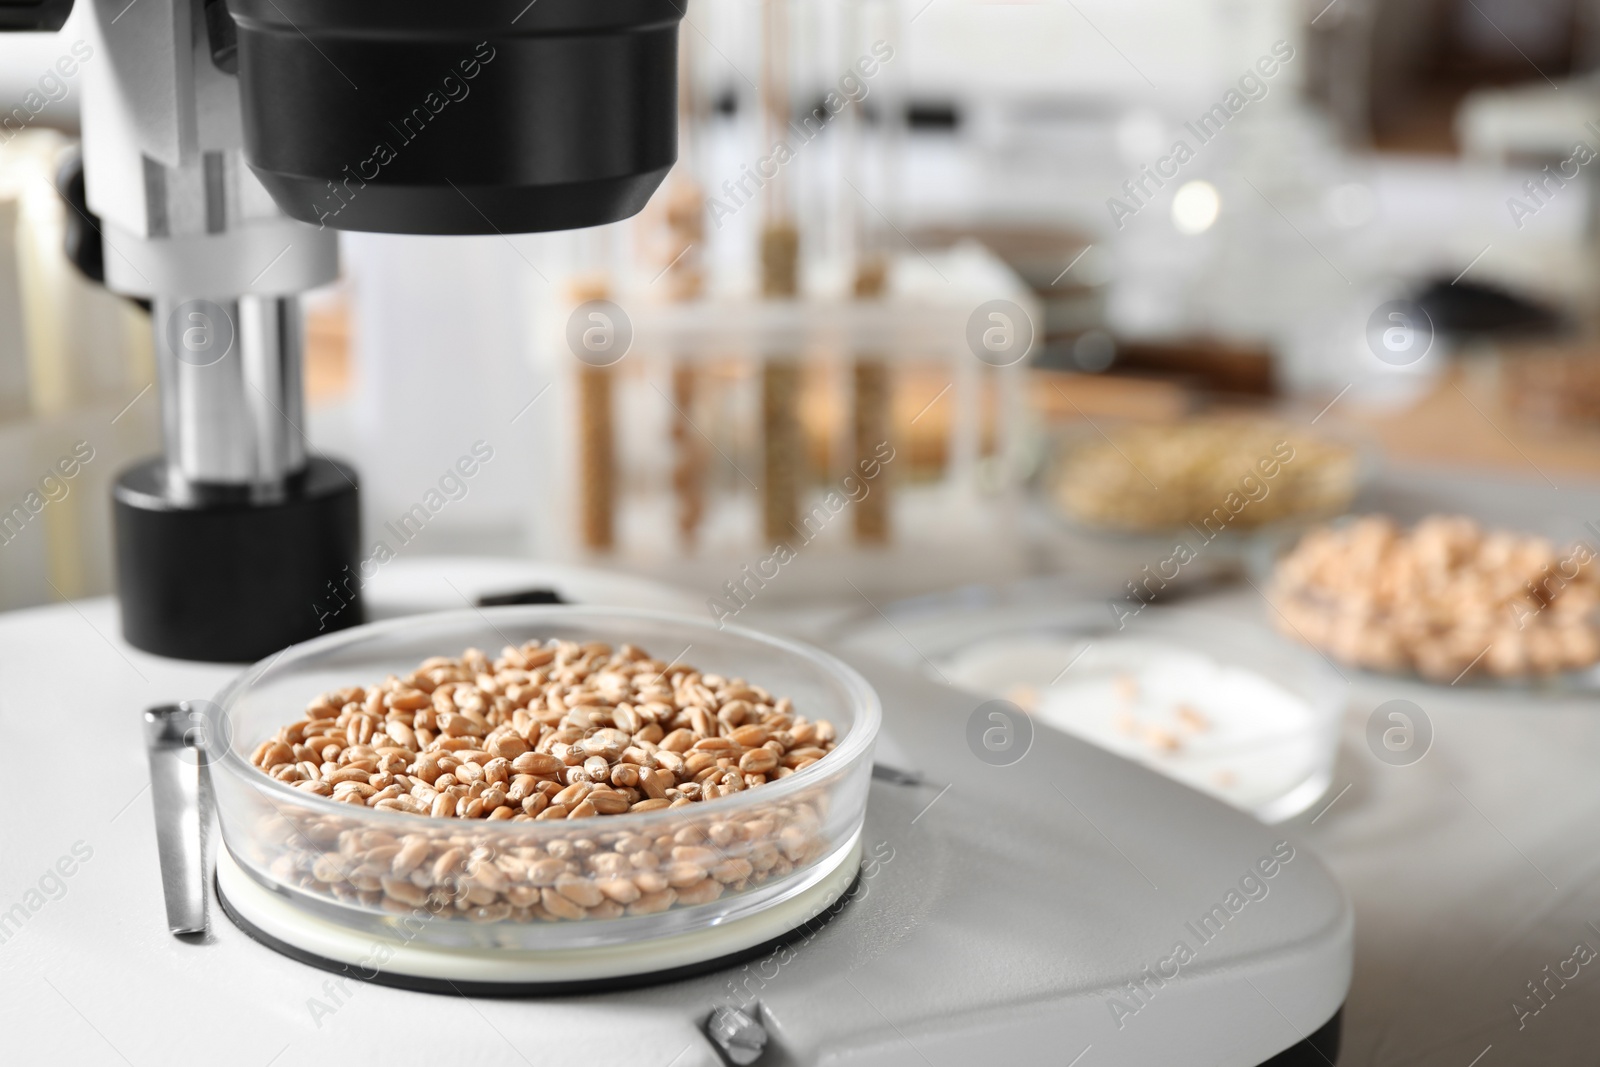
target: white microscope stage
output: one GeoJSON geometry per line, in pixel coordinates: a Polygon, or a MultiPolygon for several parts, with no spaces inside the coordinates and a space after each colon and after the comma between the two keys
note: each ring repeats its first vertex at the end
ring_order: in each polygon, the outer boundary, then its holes
{"type": "MultiPolygon", "coordinates": [[[[788,942],[746,961],[688,979],[625,991],[511,1000],[417,992],[369,984],[306,966],[251,939],[212,905],[209,935],[179,940],[166,933],[139,715],[145,705],[212,695],[234,671],[149,657],[120,643],[114,603],[98,599],[0,616],[1,715],[22,751],[47,752],[67,736],[97,738],[119,756],[90,779],[102,804],[39,803],[13,821],[7,844],[11,900],[24,900],[25,921],[1,929],[0,1003],[18,1063],[65,1056],[71,1062],[261,1063],[368,1062],[403,1048],[412,1063],[472,1057],[473,1063],[712,1066],[725,1062],[704,1027],[719,1006],[744,1007],[768,1035],[759,1065],[875,1064],[1253,1065],[1334,1062],[1338,1014],[1351,976],[1352,910],[1342,890],[1310,851],[1236,810],[1065,735],[1040,727],[1023,759],[1003,768],[980,761],[967,744],[969,721],[982,699],[871,661],[852,660],[881,693],[885,735],[861,841],[861,872],[844,904],[788,942]],[[59,895],[24,897],[20,877],[49,869],[79,841],[91,850],[59,895]]],[[[19,795],[60,796],[54,761],[20,760],[13,777],[19,795]]],[[[540,568],[567,597],[581,599],[586,580],[540,568]]],[[[525,566],[502,572],[514,588],[525,566]]]]}

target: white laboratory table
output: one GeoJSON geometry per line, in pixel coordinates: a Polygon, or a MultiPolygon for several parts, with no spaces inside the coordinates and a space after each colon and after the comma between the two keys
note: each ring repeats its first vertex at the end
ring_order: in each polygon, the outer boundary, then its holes
{"type": "MultiPolygon", "coordinates": [[[[1600,694],[1547,696],[1515,691],[1429,685],[1346,670],[1350,697],[1334,780],[1326,796],[1284,827],[1311,845],[1353,896],[1356,918],[1354,977],[1346,1009],[1341,1067],[1592,1065],[1600,1032],[1600,732],[1600,694]],[[1377,759],[1368,743],[1368,720],[1377,707],[1398,698],[1422,707],[1434,731],[1431,747],[1416,763],[1396,767],[1377,759]],[[1527,984],[1549,982],[1543,1008],[1527,984]],[[1573,959],[1580,944],[1595,954],[1586,966],[1573,959]]],[[[1260,598],[1246,590],[1191,603],[1215,611],[1258,615],[1266,610],[1260,598]]]]}
{"type": "MultiPolygon", "coordinates": [[[[1286,829],[1312,845],[1353,896],[1356,916],[1355,980],[1345,1009],[1343,1065],[1593,1064],[1600,1017],[1600,698],[1591,695],[1539,696],[1513,691],[1434,686],[1350,672],[1344,743],[1331,790],[1286,829]],[[1367,747],[1367,719],[1377,705],[1397,697],[1412,700],[1429,716],[1435,736],[1426,757],[1409,766],[1386,766],[1367,747]]],[[[314,1062],[315,1028],[303,1001],[323,994],[323,975],[276,956],[246,973],[216,968],[218,956],[174,939],[165,931],[139,712],[146,705],[212,694],[235,668],[175,663],[130,650],[119,640],[114,603],[100,598],[0,615],[0,727],[12,741],[6,762],[8,811],[0,824],[0,914],[26,900],[27,921],[0,937],[0,1062],[16,1051],[71,1064],[191,1062],[207,1050],[234,1067],[314,1062]],[[151,1018],[125,1010],[124,991],[141,982],[139,960],[180,954],[201,972],[214,995],[151,1018]],[[229,1006],[252,1001],[250,1030],[242,1033],[229,1006]],[[282,987],[299,982],[304,996],[285,999],[282,987]]],[[[375,1028],[371,1061],[403,1062],[405,1019],[374,1019],[355,1005],[350,1012],[375,1028]]],[[[1247,590],[1207,598],[1209,608],[1248,615],[1265,609],[1247,590]]],[[[415,583],[394,589],[394,602],[420,608],[430,596],[415,583]]],[[[221,920],[209,938],[234,940],[244,935],[221,920]]],[[[522,1062],[501,1048],[484,1062],[522,1062]]],[[[473,592],[471,574],[457,579],[461,596],[473,592]]],[[[499,1005],[481,1009],[489,1033],[499,1005]]],[[[672,607],[672,594],[662,593],[653,606],[672,607]]]]}
{"type": "MultiPolygon", "coordinates": [[[[1353,896],[1356,910],[1355,974],[1346,1014],[1343,1065],[1593,1065],[1600,1028],[1600,955],[1578,964],[1600,945],[1600,691],[1561,695],[1414,683],[1347,671],[1351,681],[1342,752],[1328,798],[1288,826],[1311,842],[1353,896]],[[1435,734],[1426,757],[1407,767],[1388,766],[1374,757],[1365,736],[1370,712],[1392,698],[1410,700],[1426,711],[1435,734]]],[[[1541,532],[1562,544],[1581,538],[1595,545],[1594,522],[1600,522],[1600,489],[1567,472],[1513,472],[1495,478],[1449,470],[1389,468],[1367,492],[1363,510],[1384,511],[1409,522],[1432,512],[1463,512],[1489,524],[1541,532]]],[[[1259,599],[1247,592],[1227,598],[1238,610],[1263,611],[1259,599]]]]}
{"type": "MultiPolygon", "coordinates": [[[[1344,669],[1348,703],[1334,781],[1325,796],[1284,828],[1312,845],[1354,898],[1356,923],[1353,985],[1345,1010],[1341,1067],[1595,1065],[1600,1043],[1600,691],[1546,692],[1435,685],[1344,669]],[[1425,712],[1435,735],[1426,756],[1407,766],[1386,765],[1368,747],[1368,722],[1377,706],[1396,699],[1410,700],[1425,712]]],[[[1553,484],[1524,472],[1493,477],[1447,469],[1388,466],[1365,488],[1356,510],[1388,513],[1407,523],[1432,513],[1468,514],[1485,524],[1540,532],[1563,544],[1600,537],[1600,487],[1559,471],[1553,484]]],[[[1059,537],[1041,553],[1052,572],[1131,574],[1150,559],[1136,546],[1059,537]]],[[[1257,592],[1236,584],[1227,591],[1184,598],[1186,610],[1267,621],[1271,611],[1257,592]]],[[[858,603],[853,617],[871,619],[874,610],[858,603]]]]}

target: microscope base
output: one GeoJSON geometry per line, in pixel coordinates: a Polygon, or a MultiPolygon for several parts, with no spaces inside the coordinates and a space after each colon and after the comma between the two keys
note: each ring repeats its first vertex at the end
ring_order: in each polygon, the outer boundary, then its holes
{"type": "Polygon", "coordinates": [[[180,500],[168,487],[165,460],[150,459],[121,473],[113,490],[117,584],[124,639],[142,650],[179,659],[215,662],[250,662],[322,633],[361,624],[365,618],[359,590],[360,534],[359,496],[354,471],[331,460],[311,458],[305,471],[291,478],[281,499],[268,502],[250,500],[243,493],[209,492],[197,501],[180,500]]]}

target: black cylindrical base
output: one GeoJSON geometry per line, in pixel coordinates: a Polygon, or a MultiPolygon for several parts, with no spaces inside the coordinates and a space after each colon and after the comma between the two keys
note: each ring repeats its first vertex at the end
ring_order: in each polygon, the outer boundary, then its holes
{"type": "Polygon", "coordinates": [[[165,461],[155,458],[124,471],[114,487],[115,554],[124,639],[145,651],[181,659],[218,662],[250,662],[322,633],[364,622],[357,575],[360,556],[359,496],[354,471],[332,461],[312,458],[306,470],[292,479],[282,500],[262,503],[217,491],[194,502],[179,499],[168,490],[165,461]]]}

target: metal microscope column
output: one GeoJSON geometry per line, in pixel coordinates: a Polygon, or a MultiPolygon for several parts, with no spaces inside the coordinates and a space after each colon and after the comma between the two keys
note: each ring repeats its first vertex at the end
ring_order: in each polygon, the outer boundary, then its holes
{"type": "Polygon", "coordinates": [[[304,436],[303,327],[299,294],[338,277],[335,232],[293,220],[275,203],[245,161],[233,27],[218,4],[195,0],[142,0],[133,6],[95,0],[89,42],[95,57],[84,65],[84,175],[89,208],[101,219],[106,283],[113,291],[150,300],[161,399],[164,453],[122,472],[114,489],[117,580],[125,639],[139,648],[184,659],[242,661],[261,658],[291,643],[363,621],[358,592],[359,511],[356,475],[340,463],[309,455],[304,436]]]}

